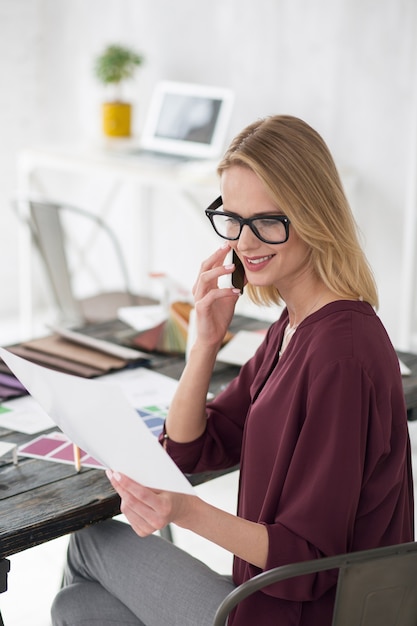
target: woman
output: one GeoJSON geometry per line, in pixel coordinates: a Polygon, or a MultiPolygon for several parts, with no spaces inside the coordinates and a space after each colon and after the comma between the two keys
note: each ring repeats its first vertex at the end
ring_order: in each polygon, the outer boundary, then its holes
{"type": "MultiPolygon", "coordinates": [[[[352,216],[330,153],[320,136],[301,120],[287,116],[275,116],[253,123],[235,138],[219,167],[222,195],[206,212],[225,244],[203,263],[194,290],[197,336],[167,418],[162,443],[185,473],[228,467],[240,462],[239,514],[230,515],[193,496],[151,490],[111,471],[107,474],[122,500],[122,510],[131,525],[108,521],[74,536],[70,544],[65,587],[58,595],[53,608],[54,626],[82,624],[211,625],[216,606],[233,587],[263,570],[283,564],[413,540],[413,501],[409,443],[402,385],[397,356],[376,313],[377,293],[372,274],[359,244],[352,216]],[[219,276],[232,273],[235,265],[222,265],[231,246],[244,265],[249,296],[259,304],[286,303],[279,320],[271,326],[263,344],[227,389],[206,407],[206,396],[216,355],[233,315],[239,292],[236,288],[217,288],[219,276]],[[172,522],[211,540],[234,554],[233,582],[220,576],[152,533],[172,522]]],[[[228,621],[234,626],[271,625],[330,626],[337,578],[333,572],[277,584],[242,602],[228,621]]]]}

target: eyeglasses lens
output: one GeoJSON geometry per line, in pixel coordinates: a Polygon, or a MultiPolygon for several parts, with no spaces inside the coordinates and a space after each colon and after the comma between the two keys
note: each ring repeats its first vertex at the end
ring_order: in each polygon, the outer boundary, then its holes
{"type": "MultiPolygon", "coordinates": [[[[285,224],[281,221],[270,218],[256,218],[251,221],[250,225],[254,233],[266,242],[273,243],[283,243],[287,238],[287,234],[285,224]]],[[[227,239],[236,239],[240,236],[241,226],[239,220],[235,219],[231,216],[222,214],[220,211],[213,216],[213,220],[214,226],[219,235],[227,239]]]]}

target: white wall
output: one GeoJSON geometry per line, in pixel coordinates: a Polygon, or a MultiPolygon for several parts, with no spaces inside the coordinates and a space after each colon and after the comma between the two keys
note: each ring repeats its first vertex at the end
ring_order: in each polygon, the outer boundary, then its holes
{"type": "MultiPolygon", "coordinates": [[[[99,106],[105,94],[92,76],[93,59],[109,41],[131,44],[146,55],[147,62],[125,92],[136,104],[135,131],[139,132],[152,87],[157,79],[164,78],[230,86],[236,91],[236,102],[230,137],[255,118],[272,113],[290,113],[304,118],[326,138],[340,168],[352,173],[348,191],[380,289],[381,316],[395,343],[399,342],[398,312],[400,304],[405,196],[410,174],[409,169],[416,75],[417,6],[415,0],[257,0],[176,0],[45,0],[0,0],[0,73],[2,77],[2,95],[0,102],[0,277],[1,284],[0,317],[18,314],[16,221],[8,204],[16,189],[16,153],[24,146],[42,143],[98,141],[100,137],[99,106]]],[[[207,231],[193,230],[184,255],[184,242],[173,229],[171,242],[163,241],[167,250],[158,252],[158,263],[171,267],[173,255],[187,266],[187,276],[199,266],[202,240],[209,241],[207,231]]]]}

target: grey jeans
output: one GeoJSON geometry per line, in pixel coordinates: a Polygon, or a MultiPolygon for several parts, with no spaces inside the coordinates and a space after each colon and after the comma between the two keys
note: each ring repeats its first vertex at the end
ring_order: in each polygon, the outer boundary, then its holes
{"type": "Polygon", "coordinates": [[[74,534],[70,540],[65,576],[65,585],[55,598],[52,608],[52,626],[211,626],[216,609],[223,599],[235,586],[229,577],[219,575],[204,564],[169,542],[154,535],[144,538],[137,537],[128,524],[119,521],[109,520],[74,534]]]}

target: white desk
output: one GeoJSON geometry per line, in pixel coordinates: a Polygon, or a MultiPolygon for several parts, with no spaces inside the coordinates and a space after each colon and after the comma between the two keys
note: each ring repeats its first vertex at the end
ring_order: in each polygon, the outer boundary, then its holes
{"type": "MultiPolygon", "coordinates": [[[[154,235],[152,231],[151,216],[155,191],[168,188],[171,193],[181,196],[181,211],[193,213],[193,219],[197,215],[201,215],[201,220],[205,219],[201,203],[196,201],[196,195],[204,191],[210,200],[218,191],[218,183],[215,171],[216,163],[207,161],[170,164],[153,158],[145,159],[129,152],[133,147],[128,141],[125,145],[81,146],[55,146],[23,149],[18,156],[18,197],[24,199],[37,197],[47,200],[72,202],[65,197],[53,195],[48,188],[48,176],[55,174],[68,176],[75,175],[84,177],[87,182],[101,180],[100,194],[95,195],[95,211],[104,219],[109,216],[116,199],[125,185],[130,184],[135,186],[139,195],[139,209],[135,214],[132,227],[135,231],[137,243],[135,247],[135,266],[141,269],[141,275],[138,280],[140,289],[146,289],[148,280],[150,252],[154,235]]],[[[33,280],[31,264],[32,258],[32,242],[29,229],[24,226],[20,228],[19,243],[20,285],[19,291],[21,332],[23,336],[31,334],[33,323],[33,280]]]]}

